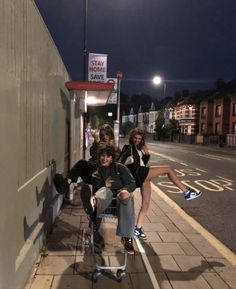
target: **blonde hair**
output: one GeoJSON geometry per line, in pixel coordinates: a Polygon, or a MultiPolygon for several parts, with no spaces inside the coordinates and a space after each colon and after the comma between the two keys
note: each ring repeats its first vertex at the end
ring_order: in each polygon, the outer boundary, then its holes
{"type": "Polygon", "coordinates": [[[142,149],[142,147],[145,143],[145,134],[143,130],[139,128],[135,128],[130,131],[129,143],[132,145],[134,145],[134,140],[133,140],[135,136],[136,135],[140,135],[142,138],[140,144],[138,145],[137,146],[138,149],[142,149]]]}

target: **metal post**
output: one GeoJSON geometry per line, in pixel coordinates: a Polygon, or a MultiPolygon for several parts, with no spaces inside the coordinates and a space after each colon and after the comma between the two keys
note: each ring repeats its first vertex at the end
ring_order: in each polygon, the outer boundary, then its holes
{"type": "Polygon", "coordinates": [[[86,159],[86,136],[87,120],[87,91],[85,91],[84,94],[85,94],[84,97],[84,105],[83,120],[83,159],[86,159]]]}
{"type": "Polygon", "coordinates": [[[166,96],[166,82],[164,82],[163,85],[163,91],[164,89],[163,93],[164,99],[166,96]]]}
{"type": "MultiPolygon", "coordinates": [[[[87,28],[88,4],[88,0],[84,0],[84,22],[83,41],[83,80],[86,81],[87,79],[87,63],[88,59],[87,58],[88,54],[87,45],[87,28]]],[[[87,158],[86,157],[86,136],[87,118],[87,105],[86,101],[87,97],[86,98],[87,92],[86,90],[84,99],[85,103],[84,104],[85,110],[83,114],[83,159],[87,158]]]]}
{"type": "Polygon", "coordinates": [[[75,133],[75,121],[74,117],[75,105],[75,95],[74,90],[72,93],[71,91],[70,104],[70,163],[69,165],[70,169],[73,167],[74,163],[74,151],[75,133]]]}
{"type": "Polygon", "coordinates": [[[120,90],[121,78],[118,74],[117,76],[117,119],[114,124],[114,129],[116,142],[119,147],[119,142],[120,126],[120,90]]]}
{"type": "Polygon", "coordinates": [[[88,0],[84,0],[84,21],[83,42],[83,80],[86,81],[87,79],[87,57],[88,53],[87,44],[87,28],[88,4],[88,0]]]}
{"type": "Polygon", "coordinates": [[[121,81],[120,77],[118,77],[117,82],[117,121],[120,122],[120,85],[121,81]]]}

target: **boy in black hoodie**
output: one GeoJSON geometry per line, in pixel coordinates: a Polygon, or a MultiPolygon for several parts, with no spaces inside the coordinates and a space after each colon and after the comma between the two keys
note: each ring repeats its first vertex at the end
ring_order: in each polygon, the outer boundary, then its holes
{"type": "Polygon", "coordinates": [[[113,146],[108,146],[101,146],[98,152],[98,159],[99,163],[97,171],[92,176],[92,180],[93,196],[91,197],[89,186],[82,184],[81,193],[81,197],[85,211],[88,213],[93,221],[110,205],[112,198],[116,197],[116,203],[118,223],[117,228],[117,235],[121,236],[123,241],[125,250],[130,254],[134,254],[134,250],[132,242],[132,238],[134,233],[134,223],[135,219],[134,202],[132,193],[136,188],[134,179],[128,169],[122,164],[114,162],[115,156],[115,151],[113,146]]]}

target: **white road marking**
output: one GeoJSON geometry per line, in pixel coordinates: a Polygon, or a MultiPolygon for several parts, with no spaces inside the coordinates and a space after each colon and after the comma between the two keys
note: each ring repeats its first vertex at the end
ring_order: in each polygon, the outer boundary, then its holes
{"type": "Polygon", "coordinates": [[[188,165],[184,163],[179,163],[182,164],[184,166],[188,166],[188,165]]]}
{"type": "Polygon", "coordinates": [[[233,159],[222,156],[210,154],[206,154],[207,156],[219,158],[222,160],[226,160],[233,161],[233,159]]]}
{"type": "Polygon", "coordinates": [[[230,187],[233,185],[232,181],[227,180],[223,179],[211,179],[210,181],[213,183],[223,187],[225,189],[227,189],[231,191],[235,191],[233,190],[235,189],[230,187]]]}
{"type": "Polygon", "coordinates": [[[215,160],[216,160],[220,161],[221,159],[219,157],[205,154],[195,154],[198,156],[210,159],[215,160]]]}
{"type": "Polygon", "coordinates": [[[224,177],[219,176],[215,176],[222,179],[223,179],[227,181],[233,182],[233,181],[224,177]]]}
{"type": "Polygon", "coordinates": [[[206,172],[206,171],[198,168],[194,168],[197,170],[201,172],[207,173],[206,172]]]}
{"type": "Polygon", "coordinates": [[[157,153],[153,151],[149,150],[149,153],[163,158],[174,162],[178,162],[176,160],[167,156],[163,154],[157,153]]]}

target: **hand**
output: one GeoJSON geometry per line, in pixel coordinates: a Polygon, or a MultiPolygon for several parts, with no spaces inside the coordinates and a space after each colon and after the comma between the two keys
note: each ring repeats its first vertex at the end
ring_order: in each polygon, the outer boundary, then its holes
{"type": "Polygon", "coordinates": [[[105,186],[108,188],[110,188],[112,186],[112,182],[115,182],[110,178],[112,177],[108,177],[105,182],[105,186]]]}
{"type": "Polygon", "coordinates": [[[149,152],[147,147],[145,143],[142,148],[143,151],[145,155],[149,155],[149,152]]]}

